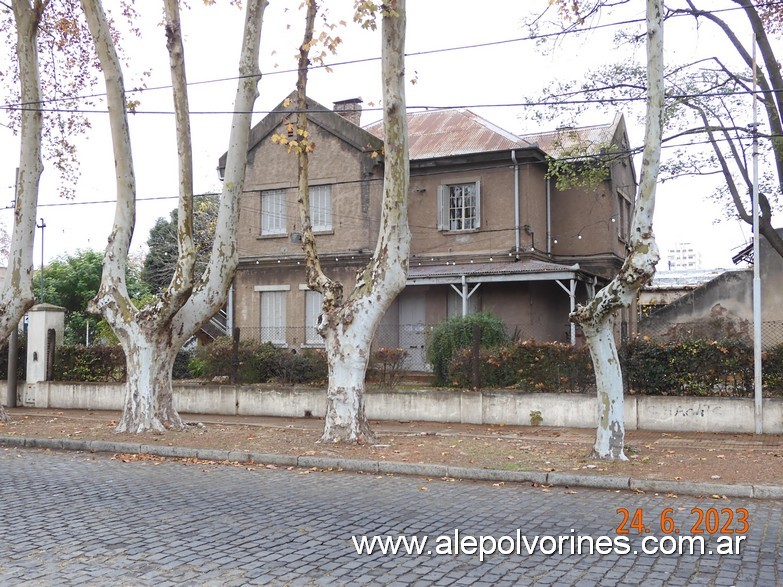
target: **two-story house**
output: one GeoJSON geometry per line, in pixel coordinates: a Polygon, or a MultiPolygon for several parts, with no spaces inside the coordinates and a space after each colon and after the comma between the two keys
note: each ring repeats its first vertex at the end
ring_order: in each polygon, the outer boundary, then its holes
{"type": "MultiPolygon", "coordinates": [[[[519,137],[498,127],[468,110],[409,113],[410,162],[409,221],[412,234],[409,284],[388,311],[376,337],[377,344],[408,349],[410,369],[425,369],[424,347],[427,328],[449,316],[481,311],[493,313],[505,321],[510,334],[543,341],[577,341],[577,333],[567,317],[571,309],[617,272],[624,258],[636,183],[623,117],[618,115],[610,125],[571,129],[519,137]],[[607,165],[596,184],[561,188],[546,174],[552,157],[573,161],[575,171],[602,154],[607,165]]],[[[306,288],[297,198],[297,157],[271,140],[272,134],[287,134],[295,116],[282,103],[253,129],[238,230],[240,263],[235,282],[235,323],[245,336],[294,348],[322,345],[314,325],[320,309],[320,295],[306,288]]],[[[381,123],[359,127],[360,99],[336,103],[334,111],[310,100],[309,132],[316,147],[310,159],[311,214],[324,271],[352,288],[356,271],[368,261],[378,234],[383,164],[381,123]]]]}

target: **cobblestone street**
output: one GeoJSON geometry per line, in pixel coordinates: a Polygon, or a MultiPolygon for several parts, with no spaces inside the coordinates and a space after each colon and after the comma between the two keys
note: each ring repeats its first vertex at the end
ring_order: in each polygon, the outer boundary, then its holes
{"type": "MultiPolygon", "coordinates": [[[[363,584],[426,585],[670,585],[783,585],[783,511],[780,501],[692,498],[584,489],[550,488],[400,477],[153,460],[123,461],[100,455],[0,449],[2,508],[0,512],[0,585],[359,585],[363,584]],[[628,519],[629,554],[544,554],[549,546],[542,541],[534,554],[490,554],[481,562],[478,554],[435,555],[436,538],[441,535],[470,537],[527,537],[584,535],[616,537],[622,517],[617,508],[643,512],[647,535],[661,537],[661,511],[672,507],[671,518],[686,535],[697,521],[698,510],[728,510],[736,517],[729,528],[739,529],[740,507],[748,510],[749,531],[738,555],[650,555],[640,552],[641,537],[628,519]],[[427,536],[429,554],[357,554],[351,536],[427,536]]],[[[718,537],[704,534],[706,544],[712,550],[718,537]]]]}

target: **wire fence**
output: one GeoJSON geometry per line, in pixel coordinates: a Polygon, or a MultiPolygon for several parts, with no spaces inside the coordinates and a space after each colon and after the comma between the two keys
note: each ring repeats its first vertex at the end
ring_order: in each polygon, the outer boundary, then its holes
{"type": "MultiPolygon", "coordinates": [[[[720,318],[696,322],[666,323],[652,320],[648,321],[642,320],[639,325],[639,336],[662,342],[673,342],[691,339],[723,340],[730,339],[742,341],[750,345],[753,345],[753,323],[748,320],[728,320],[720,318]]],[[[761,323],[761,333],[762,349],[767,350],[783,344],[783,321],[769,321],[761,323]]]]}

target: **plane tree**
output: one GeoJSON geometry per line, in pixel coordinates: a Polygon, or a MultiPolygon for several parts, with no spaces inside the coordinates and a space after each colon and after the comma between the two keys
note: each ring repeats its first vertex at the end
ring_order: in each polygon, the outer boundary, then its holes
{"type": "MultiPolygon", "coordinates": [[[[88,128],[88,121],[72,108],[76,102],[76,95],[92,85],[95,79],[90,73],[91,63],[79,35],[84,32],[84,23],[78,14],[78,3],[74,0],[12,0],[0,3],[0,47],[7,52],[3,57],[5,66],[0,69],[0,77],[7,101],[4,111],[8,118],[4,125],[19,135],[20,150],[16,170],[16,185],[12,231],[7,245],[8,267],[0,294],[0,341],[5,341],[16,328],[23,315],[34,303],[32,285],[33,253],[38,195],[44,160],[50,161],[62,177],[63,194],[69,195],[73,179],[78,175],[73,138],[88,128]],[[60,108],[43,109],[43,104],[57,99],[60,108]]],[[[7,420],[7,414],[0,404],[0,420],[7,420]]]]}
{"type": "Polygon", "coordinates": [[[169,55],[175,113],[179,172],[179,202],[177,212],[177,262],[172,279],[164,291],[148,304],[137,307],[129,295],[126,274],[129,249],[135,223],[136,191],[128,123],[128,104],[123,78],[123,70],[101,0],[81,0],[105,82],[114,155],[117,198],[114,223],[104,255],[104,267],[99,292],[90,304],[91,309],[102,313],[125,351],[128,372],[123,413],[116,428],[118,432],[137,432],[184,428],[184,423],[174,408],[171,379],[174,360],[179,349],[225,302],[229,285],[238,264],[236,237],[240,196],[243,189],[252,110],[258,93],[257,86],[260,76],[258,58],[263,16],[267,0],[247,0],[233,116],[230,131],[227,162],[211,253],[203,273],[195,274],[196,252],[193,235],[193,170],[185,58],[178,0],[163,0],[165,19],[163,30],[169,55]]]}
{"type": "MultiPolygon", "coordinates": [[[[664,85],[663,32],[664,9],[662,0],[646,0],[646,61],[644,87],[646,110],[643,157],[633,216],[631,222],[627,257],[617,275],[591,299],[576,308],[570,318],[582,328],[591,354],[596,379],[598,424],[592,454],[595,458],[611,460],[627,460],[624,451],[624,387],[615,338],[615,321],[617,310],[630,306],[640,289],[653,277],[659,254],[653,231],[653,218],[656,190],[660,166],[665,97],[664,85]]],[[[604,2],[569,2],[557,0],[557,4],[562,10],[579,15],[580,9],[590,12],[600,9],[604,2]]]]}
{"type": "MultiPolygon", "coordinates": [[[[665,131],[661,141],[670,153],[661,166],[661,180],[666,181],[684,176],[721,177],[720,183],[711,196],[723,209],[726,216],[738,218],[752,226],[752,138],[758,138],[762,164],[759,180],[760,233],[779,254],[783,255],[783,240],[775,230],[774,214],[780,207],[780,195],[783,188],[783,76],[775,41],[783,30],[783,10],[778,4],[749,0],[730,0],[734,8],[717,7],[714,3],[685,0],[667,6],[666,20],[673,25],[692,19],[701,35],[710,35],[717,41],[709,46],[714,49],[687,62],[670,64],[665,72],[668,99],[665,112],[665,131]],[[751,103],[755,100],[761,114],[760,127],[752,129],[751,103]],[[745,25],[753,35],[738,32],[739,25],[745,25]],[[756,90],[754,94],[754,51],[756,90]]],[[[560,80],[549,85],[544,92],[548,101],[557,100],[564,103],[557,113],[539,108],[537,115],[545,118],[562,117],[566,109],[573,116],[596,106],[632,108],[643,101],[647,90],[644,67],[629,60],[608,65],[587,73],[582,80],[560,80]]],[[[581,3],[578,23],[588,22],[591,15],[610,2],[596,1],[587,6],[581,3]]],[[[624,33],[620,39],[633,45],[640,38],[624,33]]]]}
{"type": "Polygon", "coordinates": [[[325,423],[321,442],[363,443],[372,440],[373,435],[365,414],[364,383],[373,338],[383,316],[406,283],[410,242],[407,212],[407,199],[409,179],[409,161],[404,69],[406,11],[405,0],[392,0],[382,5],[365,1],[356,2],[355,21],[367,28],[375,28],[378,14],[381,18],[382,40],[382,94],[384,133],[384,172],[380,227],[375,250],[367,265],[358,271],[353,289],[346,291],[343,284],[327,276],[321,266],[311,221],[308,182],[308,157],[314,147],[308,139],[306,91],[310,49],[318,42],[335,45],[328,34],[313,39],[314,22],[319,8],[315,0],[308,0],[305,33],[300,49],[297,101],[296,139],[284,142],[298,155],[298,199],[302,228],[302,246],[305,254],[307,285],[324,296],[316,330],[324,337],[329,369],[325,423]]]}

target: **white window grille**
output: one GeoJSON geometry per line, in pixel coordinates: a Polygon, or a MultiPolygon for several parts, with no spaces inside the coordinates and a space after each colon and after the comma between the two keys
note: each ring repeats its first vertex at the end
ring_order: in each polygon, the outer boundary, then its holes
{"type": "Polygon", "coordinates": [[[331,185],[311,186],[309,190],[310,200],[310,215],[312,227],[314,231],[331,231],[333,227],[332,222],[332,210],[331,185]]]}
{"type": "Polygon", "coordinates": [[[438,209],[439,213],[438,230],[456,231],[473,230],[480,228],[480,181],[464,183],[441,185],[438,191],[438,209]]]}
{"type": "Polygon", "coordinates": [[[286,211],[285,190],[281,189],[267,190],[261,192],[261,235],[282,235],[286,234],[286,211]]]}
{"type": "Polygon", "coordinates": [[[260,294],[260,342],[270,342],[276,345],[286,345],[286,291],[262,291],[260,294]]]}

